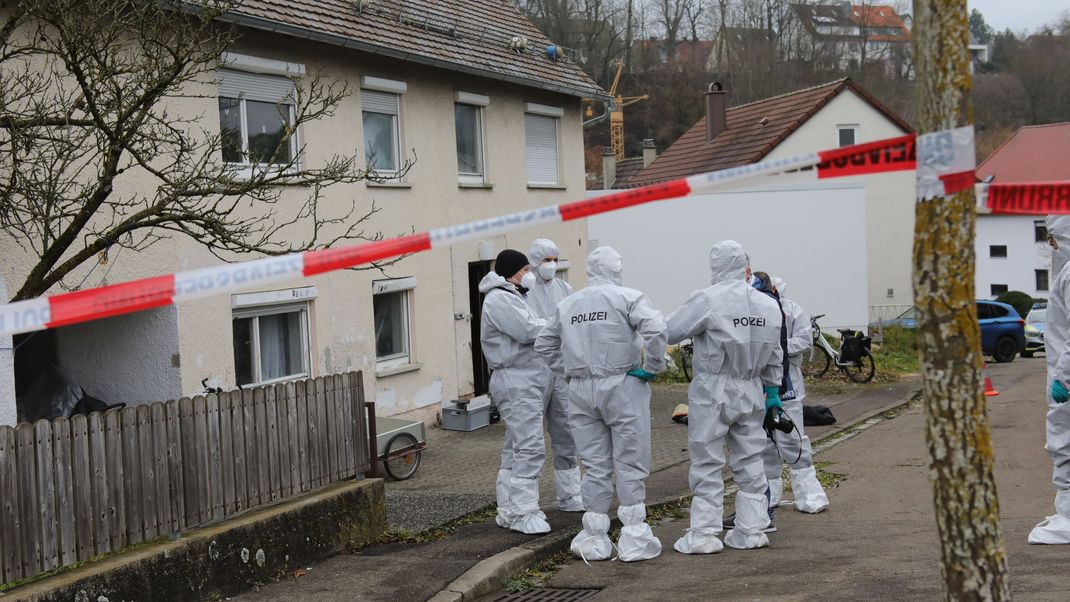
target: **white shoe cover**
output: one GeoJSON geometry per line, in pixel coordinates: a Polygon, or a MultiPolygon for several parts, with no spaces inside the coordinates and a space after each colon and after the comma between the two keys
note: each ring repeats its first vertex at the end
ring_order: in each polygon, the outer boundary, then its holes
{"type": "Polygon", "coordinates": [[[499,527],[508,528],[513,521],[512,510],[509,494],[509,486],[511,478],[511,470],[499,470],[495,486],[497,502],[497,514],[495,518],[495,522],[499,527]]]}
{"type": "Polygon", "coordinates": [[[769,504],[770,508],[778,506],[783,498],[783,480],[778,476],[777,478],[769,480],[768,483],[770,490],[770,497],[769,504]]]}
{"type": "Polygon", "coordinates": [[[1070,544],[1070,490],[1059,490],[1056,495],[1055,506],[1057,513],[1048,517],[1033,528],[1028,537],[1028,543],[1033,544],[1047,544],[1051,545],[1070,544]]]}
{"type": "Polygon", "coordinates": [[[829,500],[821,484],[817,479],[815,467],[811,467],[803,469],[790,471],[790,476],[795,499],[795,506],[797,510],[806,513],[819,513],[829,508],[829,500]]]}
{"type": "Polygon", "coordinates": [[[565,470],[554,470],[556,496],[558,507],[562,510],[568,512],[580,512],[584,511],[580,490],[581,477],[579,467],[565,470]]]}
{"type": "Polygon", "coordinates": [[[685,554],[714,554],[722,551],[724,546],[718,536],[720,532],[710,529],[704,529],[700,530],[688,530],[684,537],[679,538],[674,545],[674,549],[678,552],[685,554]]]}
{"type": "Polygon", "coordinates": [[[750,549],[768,546],[768,537],[761,531],[769,524],[768,509],[768,503],[764,493],[758,494],[740,491],[736,495],[736,515],[735,526],[729,530],[725,537],[724,542],[727,546],[738,549],[750,549]]]}
{"type": "Polygon", "coordinates": [[[641,503],[636,505],[618,507],[617,514],[623,525],[617,545],[619,559],[625,562],[639,561],[651,559],[660,555],[662,548],[660,540],[654,535],[650,527],[645,521],[646,516],[645,505],[641,503]]]}
{"type": "Polygon", "coordinates": [[[510,481],[510,497],[514,514],[509,528],[514,531],[529,534],[539,534],[548,533],[551,529],[538,507],[539,494],[537,479],[526,479],[513,477],[510,481]]]}
{"type": "Polygon", "coordinates": [[[609,517],[605,514],[589,512],[585,512],[582,518],[583,529],[573,539],[570,546],[570,550],[573,555],[586,561],[608,560],[613,552],[613,545],[607,534],[610,524],[609,517]]]}

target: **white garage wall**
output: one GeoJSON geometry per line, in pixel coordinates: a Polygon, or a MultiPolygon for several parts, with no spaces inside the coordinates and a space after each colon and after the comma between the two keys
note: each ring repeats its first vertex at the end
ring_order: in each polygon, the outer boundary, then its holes
{"type": "MultiPolygon", "coordinates": [[[[676,309],[692,291],[709,286],[708,251],[713,244],[725,238],[740,241],[750,256],[754,268],[783,278],[788,285],[788,295],[812,314],[828,314],[821,321],[822,328],[863,327],[868,321],[865,184],[861,181],[789,182],[786,175],[738,191],[701,195],[650,204],[589,218],[588,227],[591,245],[611,245],[624,256],[624,285],[642,290],[666,314],[676,309]]],[[[606,193],[589,191],[591,198],[606,193]]]]}

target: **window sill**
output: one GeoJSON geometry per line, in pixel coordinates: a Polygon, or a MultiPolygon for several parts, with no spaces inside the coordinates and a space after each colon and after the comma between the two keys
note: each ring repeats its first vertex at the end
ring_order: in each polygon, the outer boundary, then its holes
{"type": "Polygon", "coordinates": [[[408,182],[391,181],[379,182],[371,180],[366,180],[365,183],[367,187],[382,188],[412,189],[412,184],[408,182]]]}
{"type": "Polygon", "coordinates": [[[396,365],[385,367],[376,367],[375,374],[376,378],[382,378],[416,371],[421,368],[421,363],[406,363],[404,364],[396,365]]]}
{"type": "Polygon", "coordinates": [[[567,186],[562,184],[541,184],[527,183],[527,189],[557,190],[567,190],[567,186]]]}
{"type": "Polygon", "coordinates": [[[286,177],[292,176],[296,176],[300,173],[300,169],[296,167],[288,169],[279,169],[265,168],[265,166],[257,166],[242,164],[226,163],[225,168],[228,176],[239,182],[248,182],[263,174],[271,178],[283,176],[283,179],[272,182],[273,185],[281,185],[286,184],[286,177]]]}
{"type": "Polygon", "coordinates": [[[465,182],[461,181],[463,182],[458,182],[458,188],[465,189],[484,189],[488,190],[493,189],[493,184],[488,182],[465,182]]]}

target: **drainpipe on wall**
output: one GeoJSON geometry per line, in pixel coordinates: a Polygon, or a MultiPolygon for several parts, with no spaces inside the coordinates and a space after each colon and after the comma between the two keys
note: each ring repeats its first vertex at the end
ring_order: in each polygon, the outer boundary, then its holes
{"type": "Polygon", "coordinates": [[[612,189],[616,178],[616,161],[613,149],[610,147],[606,147],[603,156],[603,189],[608,190],[612,189]]]}
{"type": "MultiPolygon", "coordinates": [[[[16,426],[17,421],[17,412],[15,392],[14,353],[12,335],[0,336],[0,425],[16,426]]],[[[0,298],[5,303],[8,299],[8,293],[4,279],[0,276],[0,298]]]]}

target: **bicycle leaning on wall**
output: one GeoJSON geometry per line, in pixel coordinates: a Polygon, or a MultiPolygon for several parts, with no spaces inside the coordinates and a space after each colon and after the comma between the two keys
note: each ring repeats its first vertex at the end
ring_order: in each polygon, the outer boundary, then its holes
{"type": "Polygon", "coordinates": [[[817,322],[824,314],[811,317],[811,323],[814,345],[809,354],[804,355],[802,369],[805,376],[812,378],[820,377],[827,373],[833,363],[852,381],[858,383],[866,383],[872,380],[875,374],[875,364],[871,349],[871,339],[860,332],[849,329],[839,329],[841,336],[841,344],[839,350],[833,348],[826,338],[822,335],[820,327],[817,322]]]}

